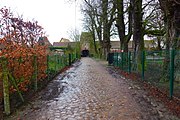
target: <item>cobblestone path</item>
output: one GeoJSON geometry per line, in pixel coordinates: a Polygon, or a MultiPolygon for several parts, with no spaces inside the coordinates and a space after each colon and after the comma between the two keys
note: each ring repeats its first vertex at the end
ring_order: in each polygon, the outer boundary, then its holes
{"type": "Polygon", "coordinates": [[[100,64],[94,60],[90,58],[83,58],[76,67],[73,67],[67,71],[69,73],[65,75],[60,75],[48,85],[46,89],[39,93],[39,96],[35,100],[30,102],[30,104],[18,112],[16,112],[16,116],[8,119],[16,119],[18,118],[24,120],[141,120],[141,114],[142,114],[138,105],[133,99],[127,86],[124,81],[114,77],[108,73],[104,66],[100,64]]]}

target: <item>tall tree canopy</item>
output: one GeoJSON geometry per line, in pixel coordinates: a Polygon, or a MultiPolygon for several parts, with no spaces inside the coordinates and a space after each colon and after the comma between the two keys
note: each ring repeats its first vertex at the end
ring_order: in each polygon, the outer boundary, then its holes
{"type": "Polygon", "coordinates": [[[92,27],[90,28],[89,26],[88,29],[91,30],[94,35],[97,35],[102,49],[103,51],[104,56],[108,57],[107,56],[107,55],[110,51],[111,45],[110,45],[111,27],[114,21],[115,8],[115,4],[114,4],[113,0],[102,0],[98,1],[90,0],[84,0],[86,8],[82,11],[84,11],[87,19],[88,17],[88,21],[89,19],[88,25],[92,27]]]}
{"type": "Polygon", "coordinates": [[[116,32],[119,36],[120,42],[120,48],[127,52],[128,50],[128,43],[132,37],[133,39],[133,50],[136,52],[144,50],[144,35],[152,36],[157,38],[155,42],[157,45],[157,49],[162,50],[162,41],[165,41],[165,48],[169,49],[170,47],[175,49],[180,47],[180,19],[180,2],[177,0],[84,0],[85,5],[84,10],[86,21],[88,17],[88,21],[85,26],[92,29],[88,29],[93,33],[94,39],[98,39],[103,49],[105,55],[109,52],[111,47],[110,42],[111,31],[114,24],[116,27],[116,32]],[[163,36],[166,36],[166,39],[163,39],[163,36]]]}
{"type": "Polygon", "coordinates": [[[166,28],[166,33],[167,39],[166,37],[167,42],[167,46],[168,50],[170,48],[176,48],[174,49],[180,48],[180,1],[178,0],[159,0],[161,7],[162,11],[163,9],[164,16],[164,20],[166,28]]]}

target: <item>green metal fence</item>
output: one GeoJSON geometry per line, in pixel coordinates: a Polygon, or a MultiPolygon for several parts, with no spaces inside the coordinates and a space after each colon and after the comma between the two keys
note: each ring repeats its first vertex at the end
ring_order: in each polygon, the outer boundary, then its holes
{"type": "Polygon", "coordinates": [[[63,56],[57,55],[48,55],[47,58],[47,69],[48,79],[52,79],[59,71],[60,70],[64,68],[64,67],[68,65],[67,63],[68,63],[67,55],[61,55],[63,56]]]}
{"type": "MultiPolygon", "coordinates": [[[[20,83],[25,81],[25,80],[29,79],[30,84],[28,84],[27,89],[28,87],[28,91],[33,92],[31,91],[36,91],[44,86],[58,74],[61,70],[67,66],[69,66],[78,59],[80,58],[80,55],[75,53],[72,53],[70,54],[65,55],[67,54],[62,55],[56,54],[45,56],[43,59],[43,61],[39,61],[40,59],[38,58],[43,56],[37,56],[39,57],[33,56],[28,56],[28,58],[7,58],[9,59],[2,57],[0,59],[0,81],[3,82],[3,86],[1,86],[3,89],[4,98],[3,96],[4,102],[4,110],[7,115],[10,114],[10,105],[12,98],[16,96],[17,99],[23,102],[24,102],[24,98],[22,97],[27,93],[19,89],[20,83]],[[25,69],[26,63],[27,60],[28,62],[28,66],[32,68],[32,71],[26,72],[31,77],[27,78],[24,78],[24,76],[18,75],[21,77],[17,78],[14,75],[16,70],[17,71],[20,66],[22,70],[24,70],[28,71],[30,69],[26,68],[25,69]],[[10,93],[10,86],[14,86],[12,87],[17,90],[13,93],[10,93]],[[40,70],[39,67],[40,66],[44,67],[47,69],[44,71],[40,70]],[[22,65],[14,68],[13,69],[13,64],[22,65]],[[41,77],[40,74],[44,73],[46,77],[41,77]],[[8,61],[11,61],[11,68],[6,66],[10,66],[10,64],[9,65],[8,61]],[[22,68],[23,66],[24,64],[24,68],[22,68]]],[[[16,74],[20,73],[21,72],[17,72],[16,74]]],[[[2,94],[1,97],[0,99],[2,99],[2,94]]]]}
{"type": "Polygon", "coordinates": [[[140,53],[139,59],[140,61],[138,62],[137,58],[135,53],[133,52],[123,53],[125,52],[117,53],[118,52],[113,53],[113,64],[115,67],[119,67],[122,70],[131,73],[135,73],[141,76],[142,80],[146,81],[157,87],[163,91],[167,92],[169,95],[171,99],[173,95],[179,98],[180,98],[180,50],[171,50],[169,51],[144,51],[140,53]]]}
{"type": "MultiPolygon", "coordinates": [[[[174,93],[176,96],[177,94],[180,99],[180,50],[178,51],[174,51],[174,55],[175,53],[174,58],[174,65],[173,69],[175,69],[171,72],[173,72],[172,76],[175,78],[172,78],[172,85],[174,82],[174,85],[170,87],[173,87],[174,89],[174,93]]],[[[173,90],[172,93],[170,94],[173,94],[173,90]]]]}

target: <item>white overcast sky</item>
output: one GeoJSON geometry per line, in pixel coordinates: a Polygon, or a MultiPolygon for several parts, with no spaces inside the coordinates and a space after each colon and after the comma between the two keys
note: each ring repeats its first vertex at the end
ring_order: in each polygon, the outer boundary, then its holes
{"type": "Polygon", "coordinates": [[[74,30],[75,28],[75,24],[76,22],[76,27],[77,29],[81,29],[82,18],[81,17],[79,5],[81,0],[76,0],[76,9],[75,8],[75,4],[74,2],[70,4],[70,3],[66,2],[69,0],[0,0],[0,7],[4,7],[5,5],[8,9],[10,7],[11,10],[15,15],[20,14],[18,15],[23,15],[23,18],[26,20],[30,20],[34,19],[38,21],[39,25],[41,25],[48,36],[49,39],[51,43],[59,41],[62,38],[69,38],[70,34],[69,36],[68,32],[74,30]],[[76,21],[75,19],[76,17],[76,21]]]}

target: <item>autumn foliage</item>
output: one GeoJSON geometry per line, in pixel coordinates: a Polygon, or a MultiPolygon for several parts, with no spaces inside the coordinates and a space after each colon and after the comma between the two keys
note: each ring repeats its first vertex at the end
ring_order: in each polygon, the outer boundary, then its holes
{"type": "MultiPolygon", "coordinates": [[[[5,59],[5,62],[2,64],[7,64],[6,67],[8,68],[8,72],[14,80],[20,91],[27,91],[29,86],[33,83],[34,79],[41,80],[43,80],[46,76],[47,63],[46,62],[47,55],[46,54],[46,46],[43,46],[38,43],[39,39],[44,35],[43,29],[40,25],[39,26],[37,21],[24,21],[22,17],[21,16],[15,17],[11,11],[5,7],[5,8],[0,9],[0,33],[1,31],[0,38],[0,55],[1,59],[5,59]]],[[[14,85],[9,80],[10,88],[10,92],[13,92],[17,91],[14,85]]],[[[3,73],[3,69],[1,64],[0,69],[0,73],[3,73]]]]}

